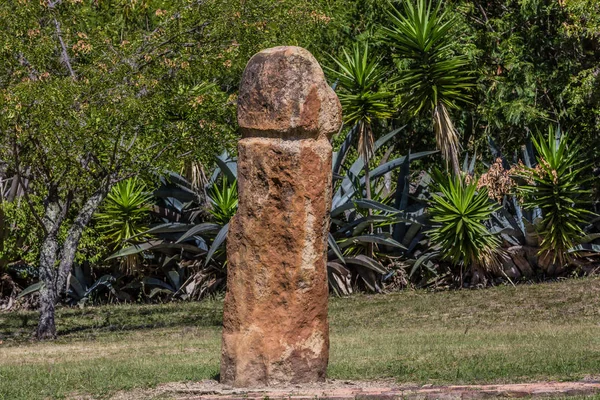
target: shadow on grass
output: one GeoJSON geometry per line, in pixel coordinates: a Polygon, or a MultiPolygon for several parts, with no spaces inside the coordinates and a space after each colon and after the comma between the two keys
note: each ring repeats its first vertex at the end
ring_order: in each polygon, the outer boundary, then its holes
{"type": "MultiPolygon", "coordinates": [[[[134,304],[79,308],[59,308],[55,314],[59,338],[71,338],[95,336],[104,333],[142,331],[163,328],[206,327],[220,327],[222,323],[222,303],[217,300],[208,300],[199,302],[185,302],[149,305],[134,304]]],[[[35,311],[4,313],[0,314],[0,340],[5,341],[18,342],[30,340],[37,324],[38,315],[35,311]]]]}

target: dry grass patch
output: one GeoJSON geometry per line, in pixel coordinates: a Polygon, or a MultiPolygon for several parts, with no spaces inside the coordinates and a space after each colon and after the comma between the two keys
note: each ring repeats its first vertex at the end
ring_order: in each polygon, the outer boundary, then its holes
{"type": "MultiPolygon", "coordinates": [[[[600,279],[590,278],[537,285],[435,293],[419,291],[375,296],[364,295],[332,300],[330,304],[331,342],[330,377],[342,379],[373,379],[392,378],[401,383],[483,383],[535,381],[548,379],[575,380],[600,373],[600,279]]],[[[50,343],[36,343],[29,340],[36,323],[36,313],[0,314],[0,400],[63,398],[76,394],[83,399],[87,393],[97,397],[107,396],[118,391],[150,388],[163,383],[194,381],[216,378],[219,368],[222,301],[215,300],[196,303],[177,303],[162,305],[135,305],[59,310],[58,317],[60,339],[50,343]]]]}

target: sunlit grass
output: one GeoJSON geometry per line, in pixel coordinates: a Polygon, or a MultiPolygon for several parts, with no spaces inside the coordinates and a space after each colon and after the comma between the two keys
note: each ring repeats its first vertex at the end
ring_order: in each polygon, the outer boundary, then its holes
{"type": "MultiPolygon", "coordinates": [[[[501,287],[484,290],[429,293],[421,291],[372,296],[364,295],[332,300],[330,304],[331,341],[330,377],[348,379],[394,378],[403,383],[461,383],[520,382],[550,379],[573,380],[600,373],[600,279],[592,278],[529,286],[501,287]]],[[[61,309],[58,314],[61,339],[50,343],[36,343],[29,340],[36,321],[36,313],[0,314],[0,400],[62,398],[74,393],[108,394],[118,390],[151,387],[164,382],[187,381],[216,378],[219,367],[222,300],[147,306],[135,305],[77,309],[61,309]]]]}

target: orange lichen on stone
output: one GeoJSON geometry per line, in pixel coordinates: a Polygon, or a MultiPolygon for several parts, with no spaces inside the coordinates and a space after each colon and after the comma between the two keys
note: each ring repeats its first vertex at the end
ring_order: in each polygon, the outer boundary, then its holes
{"type": "Polygon", "coordinates": [[[228,285],[224,308],[221,381],[230,385],[247,387],[288,383],[303,383],[324,381],[328,361],[329,341],[327,315],[328,289],[326,267],[327,238],[332,185],[331,167],[332,151],[329,138],[341,125],[341,108],[335,93],[327,86],[322,70],[309,52],[298,47],[279,47],[261,52],[251,59],[244,73],[238,101],[238,117],[242,138],[238,145],[238,178],[239,206],[237,214],[230,223],[227,246],[228,264],[228,285]]]}

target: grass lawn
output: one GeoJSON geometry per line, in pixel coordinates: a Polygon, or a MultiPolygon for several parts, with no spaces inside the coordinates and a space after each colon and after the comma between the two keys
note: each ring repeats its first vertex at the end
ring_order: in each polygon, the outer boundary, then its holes
{"type": "MultiPolygon", "coordinates": [[[[403,383],[475,383],[520,382],[540,380],[576,380],[588,375],[600,376],[600,278],[586,278],[538,285],[433,293],[421,291],[410,291],[387,295],[363,295],[330,300],[331,340],[329,377],[348,379],[394,378],[403,383]]],[[[133,305],[78,309],[59,309],[58,316],[60,339],[49,343],[38,343],[28,340],[36,323],[36,313],[4,313],[0,317],[0,400],[64,398],[79,392],[105,396],[117,390],[152,386],[169,381],[195,381],[218,376],[222,301],[214,300],[197,303],[183,303],[160,305],[133,305]]]]}

